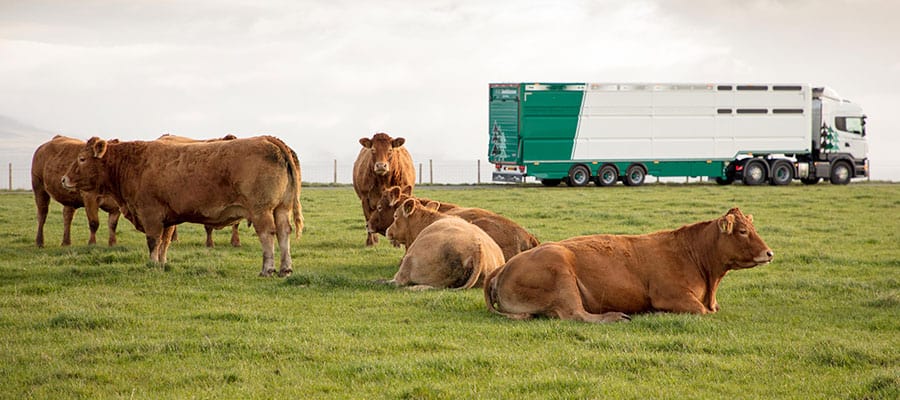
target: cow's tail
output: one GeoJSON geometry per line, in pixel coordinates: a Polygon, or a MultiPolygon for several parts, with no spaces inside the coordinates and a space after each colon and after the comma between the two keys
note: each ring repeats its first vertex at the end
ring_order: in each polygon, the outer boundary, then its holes
{"type": "Polygon", "coordinates": [[[299,237],[302,233],[304,225],[304,221],[302,213],[302,206],[300,202],[300,197],[302,177],[299,159],[295,151],[278,138],[271,136],[266,136],[267,140],[278,147],[282,152],[285,158],[288,160],[287,167],[288,172],[293,184],[292,197],[292,217],[295,229],[295,236],[299,237]]]}
{"type": "Polygon", "coordinates": [[[469,259],[469,261],[472,265],[471,271],[467,281],[458,289],[466,289],[474,287],[482,275],[483,269],[482,255],[484,251],[483,244],[479,239],[478,248],[469,259]]]}

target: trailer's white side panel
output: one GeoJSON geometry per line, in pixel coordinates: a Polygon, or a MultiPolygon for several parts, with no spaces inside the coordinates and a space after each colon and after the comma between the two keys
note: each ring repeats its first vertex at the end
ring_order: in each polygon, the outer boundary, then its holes
{"type": "Polygon", "coordinates": [[[643,160],[731,159],[742,153],[787,153],[808,151],[811,143],[811,92],[808,85],[796,85],[787,89],[766,85],[753,86],[700,84],[590,84],[586,89],[571,159],[643,160]]]}

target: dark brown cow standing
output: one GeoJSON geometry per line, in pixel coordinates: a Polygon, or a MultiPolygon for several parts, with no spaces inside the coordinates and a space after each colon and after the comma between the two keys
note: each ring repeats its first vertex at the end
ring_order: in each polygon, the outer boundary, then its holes
{"type": "Polygon", "coordinates": [[[110,143],[95,137],[88,141],[62,180],[65,187],[111,194],[120,205],[126,218],[139,230],[145,233],[151,262],[166,264],[166,254],[175,225],[186,222],[222,227],[230,225],[243,218],[249,220],[255,229],[263,251],[262,276],[270,276],[274,271],[274,242],[277,237],[281,254],[279,276],[287,276],[293,271],[290,253],[290,233],[292,221],[299,235],[303,223],[299,200],[301,175],[296,154],[279,139],[268,136],[261,137],[204,143],[180,144],[159,141],[110,143]]]}
{"type": "Polygon", "coordinates": [[[745,216],[735,207],[718,219],[688,225],[678,229],[642,235],[599,235],[576,237],[558,242],[546,243],[516,256],[486,278],[484,293],[487,306],[490,310],[514,319],[524,319],[540,315],[591,322],[608,322],[628,319],[625,314],[655,311],[704,314],[719,311],[715,293],[721,280],[729,270],[749,268],[770,263],[775,255],[756,232],[750,215],[745,216]]]}
{"type": "Polygon", "coordinates": [[[111,197],[90,193],[66,190],[59,182],[79,152],[85,145],[85,141],[58,135],[52,139],[38,147],[33,156],[31,173],[32,187],[36,203],[38,224],[35,243],[39,247],[44,247],[44,227],[48,213],[51,198],[63,205],[63,233],[62,246],[71,245],[71,225],[75,212],[78,208],[85,207],[90,233],[88,244],[96,244],[96,235],[99,225],[99,208],[108,213],[108,246],[116,245],[116,230],[120,213],[118,205],[111,197]]]}
{"type": "MultiPolygon", "coordinates": [[[[384,190],[392,186],[406,186],[413,187],[415,183],[415,171],[411,156],[404,146],[405,139],[401,137],[393,138],[384,133],[377,133],[371,138],[361,138],[359,142],[362,147],[353,167],[353,185],[356,193],[361,202],[365,220],[368,221],[371,214],[376,208],[384,190]]],[[[377,234],[367,231],[366,245],[371,246],[377,243],[377,234]]]]}
{"type": "MultiPolygon", "coordinates": [[[[512,220],[490,211],[478,208],[467,208],[423,198],[415,198],[424,205],[436,204],[439,212],[459,217],[479,227],[492,238],[503,251],[506,260],[521,252],[536,247],[540,243],[533,235],[512,220]]],[[[376,208],[370,216],[367,225],[368,232],[383,233],[393,223],[395,209],[406,200],[412,197],[410,188],[391,187],[385,191],[376,208]]]]}

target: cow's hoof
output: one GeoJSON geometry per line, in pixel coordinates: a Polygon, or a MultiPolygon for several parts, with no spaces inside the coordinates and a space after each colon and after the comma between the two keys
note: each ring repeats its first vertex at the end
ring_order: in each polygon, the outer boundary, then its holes
{"type": "Polygon", "coordinates": [[[263,271],[258,275],[261,277],[271,277],[274,272],[275,272],[274,269],[272,270],[267,270],[263,271]]]}
{"type": "Polygon", "coordinates": [[[291,270],[293,269],[284,269],[279,271],[278,276],[284,278],[282,277],[287,277],[291,275],[293,271],[291,270]]]}

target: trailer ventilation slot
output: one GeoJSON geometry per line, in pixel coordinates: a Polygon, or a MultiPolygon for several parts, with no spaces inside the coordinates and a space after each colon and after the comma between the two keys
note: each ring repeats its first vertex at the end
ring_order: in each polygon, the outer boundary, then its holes
{"type": "Polygon", "coordinates": [[[738,109],[736,110],[737,114],[767,114],[769,110],[765,109],[738,109]]]}
{"type": "Polygon", "coordinates": [[[766,91],[768,90],[768,86],[762,85],[739,85],[738,87],[737,85],[737,90],[742,91],[766,91]]]}
{"type": "Polygon", "coordinates": [[[803,109],[774,109],[772,110],[773,114],[803,114],[803,109]]]}
{"type": "Polygon", "coordinates": [[[732,110],[730,109],[717,109],[717,113],[720,114],[732,114],[732,110]]]}
{"type": "Polygon", "coordinates": [[[801,86],[795,85],[777,85],[772,88],[775,91],[800,91],[802,90],[801,86]]]}
{"type": "Polygon", "coordinates": [[[717,86],[717,88],[718,91],[730,91],[732,90],[732,86],[728,85],[721,85],[717,86]]]}

